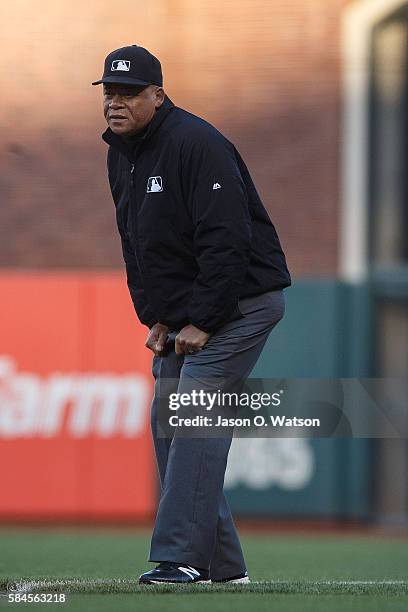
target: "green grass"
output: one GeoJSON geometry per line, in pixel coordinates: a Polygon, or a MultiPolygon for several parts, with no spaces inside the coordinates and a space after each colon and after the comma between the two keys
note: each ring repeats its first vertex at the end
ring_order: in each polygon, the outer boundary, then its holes
{"type": "MultiPolygon", "coordinates": [[[[367,611],[406,611],[408,607],[408,547],[406,542],[390,539],[356,536],[279,536],[268,534],[242,536],[242,541],[251,577],[254,582],[248,585],[139,586],[136,577],[152,565],[146,562],[150,533],[133,530],[46,529],[38,530],[2,528],[0,532],[0,591],[4,592],[15,587],[32,592],[68,591],[68,604],[63,608],[71,611],[143,610],[159,612],[197,610],[232,610],[240,612],[256,606],[256,612],[269,610],[286,611],[303,610],[333,612],[338,610],[367,611]]],[[[20,604],[6,604],[9,608],[29,606],[35,610],[57,608],[55,604],[20,604]]],[[[7,597],[0,597],[0,606],[6,601],[7,597]]]]}

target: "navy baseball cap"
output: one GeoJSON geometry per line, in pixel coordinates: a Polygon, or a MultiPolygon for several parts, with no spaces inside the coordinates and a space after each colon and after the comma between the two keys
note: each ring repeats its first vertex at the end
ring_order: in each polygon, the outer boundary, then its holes
{"type": "Polygon", "coordinates": [[[163,86],[163,79],[160,61],[146,49],[137,45],[130,45],[113,51],[105,58],[104,70],[102,78],[92,83],[93,85],[113,83],[124,84],[139,86],[146,86],[152,84],[163,86]]]}

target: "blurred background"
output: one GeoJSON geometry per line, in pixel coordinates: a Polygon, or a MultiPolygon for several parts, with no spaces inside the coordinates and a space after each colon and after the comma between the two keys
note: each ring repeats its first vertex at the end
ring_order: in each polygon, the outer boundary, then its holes
{"type": "MultiPolygon", "coordinates": [[[[2,0],[0,7],[2,112],[0,116],[0,464],[2,468],[0,519],[3,523],[71,523],[152,524],[158,496],[158,484],[149,431],[149,404],[152,392],[151,355],[143,346],[147,330],[138,323],[127,290],[115,214],[107,182],[101,88],[89,85],[102,74],[104,58],[112,49],[135,43],[146,47],[162,61],[166,92],[175,104],[212,122],[235,144],[248,166],[282,241],[294,285],[286,291],[287,314],[270,338],[252,376],[290,378],[405,377],[408,370],[408,183],[407,179],[408,3],[400,0],[159,0],[111,2],[60,0],[44,5],[36,0],[2,0]]],[[[234,440],[225,485],[235,516],[260,524],[388,525],[406,529],[408,516],[407,443],[402,439],[296,439],[234,440]]]]}

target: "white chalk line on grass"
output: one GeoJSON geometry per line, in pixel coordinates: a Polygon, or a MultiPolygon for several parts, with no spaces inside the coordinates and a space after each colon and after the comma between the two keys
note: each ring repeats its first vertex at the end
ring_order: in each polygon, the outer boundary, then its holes
{"type": "MultiPolygon", "coordinates": [[[[68,589],[71,587],[89,587],[93,588],[98,587],[120,587],[122,584],[124,587],[139,586],[138,580],[124,579],[113,579],[109,580],[103,579],[84,580],[78,579],[68,579],[64,580],[54,580],[50,581],[40,580],[35,580],[16,582],[8,592],[21,593],[26,593],[38,588],[51,589],[64,587],[68,589]]],[[[293,585],[295,589],[304,588],[333,587],[374,586],[378,587],[387,586],[408,586],[408,581],[402,580],[324,580],[310,581],[284,580],[268,581],[252,581],[246,585],[242,584],[239,585],[240,589],[257,585],[261,585],[272,588],[284,587],[293,585]]],[[[206,584],[199,583],[200,587],[204,586],[210,588],[213,586],[220,586],[220,583],[206,584]]],[[[152,585],[142,585],[148,589],[152,588],[152,585]]],[[[173,585],[159,584],[160,587],[173,585]]],[[[194,586],[189,583],[188,586],[194,586]]]]}

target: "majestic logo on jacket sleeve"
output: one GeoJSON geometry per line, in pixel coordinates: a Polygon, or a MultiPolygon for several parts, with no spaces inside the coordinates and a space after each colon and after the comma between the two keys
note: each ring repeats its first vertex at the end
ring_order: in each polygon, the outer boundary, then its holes
{"type": "Polygon", "coordinates": [[[147,193],[158,192],[164,191],[163,190],[162,178],[163,177],[159,176],[148,177],[147,188],[147,193]]]}

